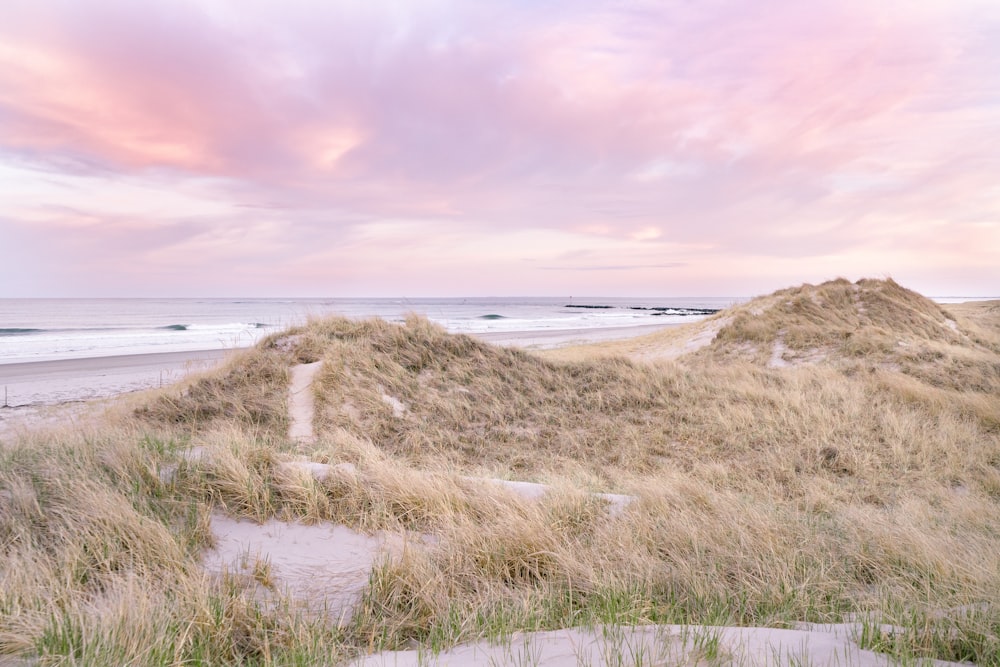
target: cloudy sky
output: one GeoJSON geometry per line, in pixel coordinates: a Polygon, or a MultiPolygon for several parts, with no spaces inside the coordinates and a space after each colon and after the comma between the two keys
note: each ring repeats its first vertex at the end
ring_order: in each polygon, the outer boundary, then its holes
{"type": "Polygon", "coordinates": [[[3,0],[0,4],[0,296],[169,296],[750,295],[835,277],[888,277],[928,295],[1000,295],[1000,1],[982,0],[374,0],[347,2],[319,0],[3,0]]]}

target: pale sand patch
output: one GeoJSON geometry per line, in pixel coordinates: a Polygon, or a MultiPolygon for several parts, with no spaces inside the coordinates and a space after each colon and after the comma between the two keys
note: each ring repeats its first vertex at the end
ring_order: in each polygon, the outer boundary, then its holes
{"type": "Polygon", "coordinates": [[[341,525],[326,523],[310,525],[270,520],[262,524],[247,520],[238,520],[216,512],[211,517],[211,528],[216,547],[206,552],[203,562],[207,572],[218,574],[224,572],[252,577],[256,568],[267,572],[268,582],[276,593],[286,595],[298,609],[308,614],[323,615],[338,621],[348,618],[367,584],[373,567],[382,555],[399,552],[403,544],[402,537],[389,535],[368,536],[341,525]]]}
{"type": "MultiPolygon", "coordinates": [[[[192,464],[201,462],[207,459],[207,451],[205,447],[201,446],[196,446],[188,449],[184,450],[179,453],[180,459],[187,463],[192,464]]],[[[160,466],[158,473],[159,479],[165,484],[173,483],[179,467],[178,463],[165,463],[160,466]]]]}
{"type": "MultiPolygon", "coordinates": [[[[766,666],[783,667],[792,664],[821,666],[882,667],[896,663],[886,656],[861,649],[853,639],[861,630],[854,624],[824,626],[801,624],[799,629],[787,629],[667,625],[630,627],[610,626],[593,629],[576,628],[534,633],[515,633],[507,640],[496,643],[486,641],[462,645],[436,655],[420,650],[385,652],[358,659],[353,665],[373,667],[432,665],[490,666],[495,665],[543,665],[547,667],[569,667],[577,665],[619,665],[623,664],[688,665],[732,664],[750,667],[766,666]]],[[[929,660],[920,664],[958,667],[959,663],[929,660]]]]}
{"type": "Polygon", "coordinates": [[[771,368],[782,368],[791,365],[784,356],[787,351],[787,347],[784,343],[784,331],[779,331],[772,346],[772,350],[770,358],[767,365],[771,368]]]}
{"type": "Polygon", "coordinates": [[[284,352],[291,352],[295,350],[302,339],[302,334],[295,334],[293,335],[284,335],[273,342],[273,347],[278,350],[284,352]]]}
{"type": "Polygon", "coordinates": [[[312,385],[315,376],[322,366],[322,362],[294,365],[291,370],[292,376],[289,388],[288,409],[290,423],[288,437],[292,440],[310,444],[315,441],[313,426],[313,421],[315,409],[315,400],[312,385]]]}
{"type": "Polygon", "coordinates": [[[357,477],[357,469],[352,463],[344,462],[333,465],[310,461],[297,460],[276,463],[276,469],[285,474],[298,474],[313,478],[320,483],[336,476],[349,479],[357,477]]]}
{"type": "Polygon", "coordinates": [[[819,348],[813,348],[806,350],[798,350],[790,352],[784,341],[785,331],[779,331],[771,349],[771,355],[767,364],[768,368],[778,368],[795,367],[819,363],[827,359],[828,354],[819,348]]]}
{"type": "Polygon", "coordinates": [[[625,334],[619,335],[616,340],[588,341],[584,344],[544,351],[540,353],[547,358],[565,361],[575,361],[612,356],[623,356],[639,362],[652,362],[672,360],[697,351],[711,344],[720,330],[731,321],[731,317],[714,317],[695,322],[669,326],[650,334],[629,336],[625,334]]]}
{"type": "Polygon", "coordinates": [[[402,417],[407,413],[407,408],[404,403],[397,398],[387,393],[384,387],[380,385],[377,387],[380,394],[381,399],[391,408],[395,417],[402,417]]]}
{"type": "Polygon", "coordinates": [[[661,346],[652,345],[648,349],[639,351],[636,356],[637,359],[649,361],[654,360],[673,359],[694,352],[711,344],[720,330],[728,324],[732,318],[728,317],[721,317],[707,322],[702,326],[698,327],[690,335],[661,346]]]}

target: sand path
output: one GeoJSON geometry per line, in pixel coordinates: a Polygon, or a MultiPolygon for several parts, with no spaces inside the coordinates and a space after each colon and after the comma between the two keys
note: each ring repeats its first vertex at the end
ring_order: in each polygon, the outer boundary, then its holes
{"type": "Polygon", "coordinates": [[[347,620],[368,582],[372,568],[381,553],[391,553],[402,544],[402,537],[389,535],[368,536],[341,525],[322,523],[309,525],[273,520],[259,524],[253,521],[234,519],[220,513],[213,513],[211,523],[215,547],[206,553],[203,563],[208,572],[238,574],[256,578],[261,585],[258,593],[266,600],[270,594],[286,595],[299,610],[311,616],[326,616],[337,621],[347,620]]]}
{"type": "Polygon", "coordinates": [[[683,330],[688,335],[658,339],[654,335],[647,338],[652,342],[645,344],[644,338],[622,341],[622,345],[631,348],[629,356],[637,361],[647,361],[672,360],[701,349],[711,344],[720,330],[731,322],[732,317],[724,317],[693,325],[683,330]]]}
{"type": "MultiPolygon", "coordinates": [[[[855,624],[825,625],[801,624],[798,629],[691,626],[672,625],[627,627],[611,626],[593,629],[573,628],[546,632],[514,633],[508,640],[495,644],[486,641],[456,647],[435,656],[428,651],[413,650],[381,653],[359,659],[353,665],[369,667],[396,667],[424,665],[543,665],[547,667],[569,667],[579,665],[619,665],[623,664],[684,665],[737,664],[752,667],[796,665],[871,667],[898,664],[884,655],[861,649],[853,639],[860,630],[855,624]]],[[[920,664],[958,667],[959,663],[929,660],[920,664]]]]}
{"type": "Polygon", "coordinates": [[[305,443],[313,443],[315,439],[313,424],[315,408],[314,394],[312,390],[312,384],[315,376],[322,366],[322,361],[313,363],[296,365],[291,368],[292,376],[289,388],[288,405],[288,410],[290,422],[289,431],[289,439],[305,443]]]}
{"type": "MultiPolygon", "coordinates": [[[[308,525],[272,519],[262,523],[235,519],[217,512],[212,515],[211,526],[215,547],[205,554],[203,563],[207,571],[218,574],[226,572],[257,579],[259,597],[266,600],[276,595],[285,596],[301,611],[314,616],[325,616],[341,621],[348,618],[367,584],[376,559],[402,545],[403,537],[394,535],[368,536],[339,524],[323,523],[308,525]]],[[[287,406],[290,420],[289,437],[297,442],[310,443],[315,441],[313,422],[315,404],[312,383],[323,362],[292,366],[287,406]]],[[[285,469],[299,469],[321,480],[336,472],[353,473],[353,466],[344,463],[339,467],[305,461],[283,463],[285,469]]]]}

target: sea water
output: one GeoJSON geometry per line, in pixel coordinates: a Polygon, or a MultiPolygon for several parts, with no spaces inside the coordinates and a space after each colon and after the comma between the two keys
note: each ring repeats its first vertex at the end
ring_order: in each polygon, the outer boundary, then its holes
{"type": "Polygon", "coordinates": [[[409,313],[423,316],[454,333],[472,333],[567,330],[677,323],[698,319],[744,299],[727,297],[613,298],[547,297],[543,298],[307,299],[0,299],[0,364],[35,361],[249,347],[265,336],[316,317],[338,315],[356,319],[379,317],[401,323],[409,313]]]}

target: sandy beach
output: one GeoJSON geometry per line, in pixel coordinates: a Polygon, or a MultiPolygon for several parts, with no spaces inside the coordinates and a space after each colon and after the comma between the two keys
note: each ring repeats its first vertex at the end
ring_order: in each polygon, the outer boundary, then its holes
{"type": "Polygon", "coordinates": [[[112,356],[0,364],[0,389],[4,393],[0,407],[0,437],[41,426],[72,422],[88,414],[100,411],[101,402],[129,392],[151,389],[178,381],[188,373],[208,370],[222,361],[231,352],[226,350],[205,350],[201,351],[112,356]]]}
{"type": "Polygon", "coordinates": [[[208,369],[220,362],[231,351],[225,350],[204,350],[200,351],[116,356],[0,364],[0,385],[5,389],[6,405],[13,408],[29,405],[52,405],[65,402],[98,399],[132,391],[152,388],[174,382],[189,372],[208,369]]]}

